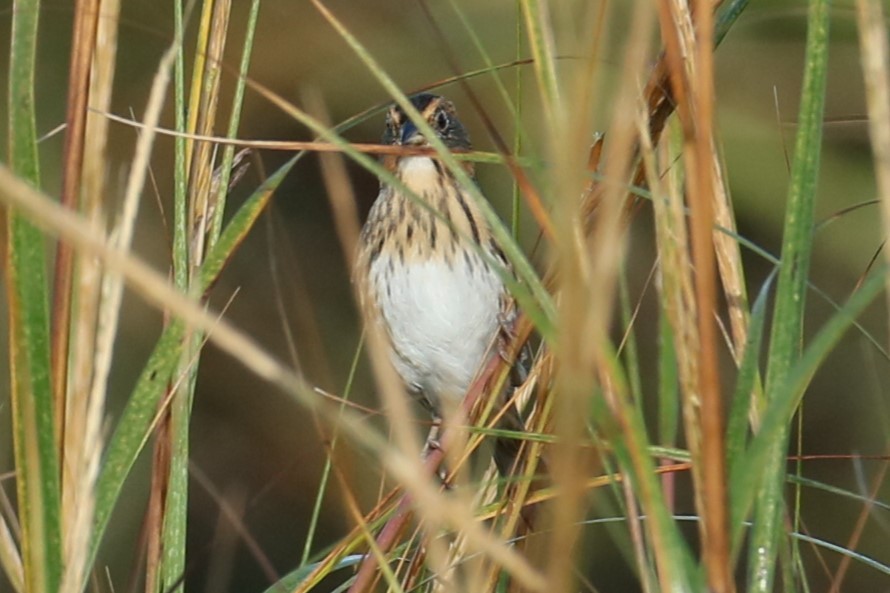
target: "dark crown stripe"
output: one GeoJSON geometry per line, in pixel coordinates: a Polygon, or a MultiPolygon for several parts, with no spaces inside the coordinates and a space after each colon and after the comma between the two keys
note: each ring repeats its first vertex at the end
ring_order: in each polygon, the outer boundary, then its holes
{"type": "Polygon", "coordinates": [[[481,245],[479,229],[474,216],[468,204],[462,191],[456,188],[455,194],[469,224],[473,240],[477,245],[481,245]]]}

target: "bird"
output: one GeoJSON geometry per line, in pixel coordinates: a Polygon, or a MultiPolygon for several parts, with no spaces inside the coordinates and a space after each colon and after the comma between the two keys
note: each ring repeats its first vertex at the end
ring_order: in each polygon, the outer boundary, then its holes
{"type": "MultiPolygon", "coordinates": [[[[510,325],[516,314],[515,302],[506,287],[503,275],[513,272],[484,215],[468,191],[436,156],[410,154],[382,156],[383,166],[409,190],[411,194],[383,180],[361,232],[353,277],[366,319],[381,329],[391,362],[409,392],[440,422],[444,408],[460,404],[481,367],[499,352],[496,341],[510,332],[510,325]]],[[[408,99],[443,144],[451,151],[471,151],[470,135],[458,117],[454,104],[444,97],[424,92],[408,99]]],[[[430,141],[397,103],[388,109],[382,143],[389,146],[430,147],[430,141]]],[[[521,443],[515,439],[500,438],[495,442],[494,459],[501,475],[509,475],[521,443]]],[[[499,429],[522,430],[523,425],[518,410],[511,404],[499,421],[499,429]]],[[[475,184],[472,162],[460,163],[475,184]]],[[[506,390],[501,403],[507,402],[506,390]]]]}

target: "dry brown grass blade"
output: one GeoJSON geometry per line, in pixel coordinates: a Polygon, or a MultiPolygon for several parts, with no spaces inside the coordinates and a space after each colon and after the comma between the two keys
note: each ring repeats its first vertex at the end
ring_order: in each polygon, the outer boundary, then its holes
{"type": "MultiPolygon", "coordinates": [[[[734,589],[729,553],[725,457],[723,438],[723,418],[718,355],[719,331],[715,321],[717,288],[713,239],[714,227],[713,205],[716,181],[714,175],[713,107],[714,103],[713,60],[713,20],[712,3],[708,0],[697,2],[694,20],[687,3],[674,0],[664,0],[658,4],[662,34],[666,47],[671,85],[677,98],[683,138],[683,156],[686,170],[685,187],[691,218],[690,231],[695,309],[690,309],[689,326],[697,329],[695,348],[686,352],[678,349],[678,356],[696,357],[696,374],[683,391],[683,415],[687,438],[692,456],[696,507],[701,518],[700,527],[704,563],[710,588],[718,593],[731,593],[734,589]]],[[[677,224],[686,224],[681,214],[677,224]]]]}
{"type": "MultiPolygon", "coordinates": [[[[607,342],[617,288],[618,271],[624,258],[628,235],[624,217],[628,180],[633,177],[636,156],[634,110],[618,108],[614,113],[606,138],[603,174],[579,208],[576,202],[562,199],[553,217],[557,222],[557,262],[560,334],[553,353],[560,367],[557,382],[558,397],[553,400],[553,432],[559,437],[551,457],[550,470],[559,495],[551,506],[552,533],[548,534],[549,546],[545,554],[548,578],[556,591],[574,590],[573,566],[580,529],[579,517],[586,516],[586,475],[577,469],[592,467],[593,455],[585,447],[589,437],[584,415],[577,411],[589,409],[591,395],[610,383],[607,342]]],[[[625,37],[614,105],[632,105],[639,93],[638,73],[644,72],[650,51],[654,20],[651,8],[646,2],[634,2],[629,16],[631,28],[625,37]]],[[[566,154],[565,147],[551,155],[556,171],[556,193],[561,196],[582,194],[590,184],[584,174],[590,159],[583,156],[590,140],[579,134],[579,130],[590,129],[583,110],[572,109],[554,139],[559,146],[565,138],[572,154],[566,154]]],[[[595,69],[588,63],[581,76],[567,84],[566,102],[572,106],[591,99],[589,89],[595,81],[595,69]]],[[[615,416],[621,416],[621,411],[613,406],[615,416]]]]}
{"type": "MultiPolygon", "coordinates": [[[[195,110],[189,114],[194,126],[188,129],[200,136],[212,136],[217,116],[223,57],[225,51],[232,0],[218,0],[212,4],[212,21],[206,49],[201,60],[204,70],[200,75],[196,71],[196,80],[192,88],[193,93],[197,92],[197,104],[192,106],[195,110]]],[[[189,211],[188,215],[190,276],[195,274],[203,261],[208,228],[215,210],[222,205],[215,203],[220,194],[213,190],[215,144],[205,141],[193,141],[189,171],[189,211]]]]}
{"type": "MultiPolygon", "coordinates": [[[[859,28],[862,66],[865,81],[870,133],[878,193],[880,199],[885,237],[890,233],[890,54],[890,44],[885,26],[885,18],[880,0],[857,0],[857,15],[859,28]]],[[[890,303],[890,277],[888,277],[887,299],[890,303]]],[[[884,249],[885,256],[890,262],[890,250],[884,249]]]]}
{"type": "MultiPolygon", "coordinates": [[[[645,117],[641,108],[640,129],[640,139],[643,158],[648,177],[648,184],[655,198],[653,202],[656,237],[659,255],[661,282],[661,299],[664,311],[674,332],[674,340],[677,357],[678,376],[681,389],[684,393],[695,393],[698,373],[696,353],[699,347],[698,336],[694,330],[695,326],[696,305],[692,283],[688,233],[686,228],[681,188],[682,182],[677,169],[672,169],[663,179],[658,173],[658,162],[670,162],[671,156],[669,148],[662,144],[657,153],[661,158],[656,161],[656,151],[648,134],[645,117]]],[[[694,440],[699,434],[694,432],[685,436],[690,448],[697,444],[694,440]]],[[[663,570],[658,570],[664,586],[663,570]]]]}
{"type": "MultiPolygon", "coordinates": [[[[145,564],[145,593],[157,592],[161,581],[162,553],[161,536],[164,512],[167,502],[167,488],[169,480],[170,455],[169,436],[169,417],[168,408],[165,403],[162,421],[158,423],[155,433],[155,441],[152,456],[152,468],[149,491],[149,499],[147,507],[143,530],[147,539],[147,544],[145,564]]],[[[172,396],[172,391],[168,390],[163,399],[164,402],[169,402],[172,396]]]]}
{"type": "MultiPolygon", "coordinates": [[[[61,198],[62,205],[72,210],[78,210],[83,168],[85,134],[90,82],[90,75],[99,17],[99,0],[78,0],[76,4],[71,53],[62,169],[61,198]]],[[[60,464],[63,468],[65,463],[63,442],[64,438],[68,371],[74,252],[70,245],[60,241],[57,247],[53,287],[51,345],[52,386],[55,405],[55,420],[56,436],[60,451],[60,464]]]]}
{"type": "MultiPolygon", "coordinates": [[[[206,142],[221,146],[232,146],[262,150],[326,152],[343,152],[343,147],[329,142],[317,141],[236,139],[215,135],[181,132],[168,128],[156,127],[152,130],[159,135],[199,142],[206,142]]],[[[438,155],[434,148],[423,147],[386,145],[366,143],[349,143],[350,148],[358,152],[369,154],[405,156],[425,156],[434,158],[438,155]]],[[[282,106],[293,107],[281,97],[257,82],[248,80],[248,85],[271,102],[282,106]]],[[[501,162],[495,154],[479,151],[456,151],[454,153],[458,159],[473,160],[484,160],[488,162],[501,162]]],[[[94,110],[108,120],[138,129],[147,129],[143,123],[108,112],[94,110]]]]}
{"type": "MultiPolygon", "coordinates": [[[[106,390],[92,390],[96,360],[110,355],[97,340],[102,280],[101,266],[95,257],[74,255],[69,299],[73,298],[69,328],[55,328],[60,339],[58,357],[68,344],[72,347],[66,381],[61,385],[65,392],[66,407],[63,426],[62,507],[65,567],[61,585],[61,592],[72,593],[83,590],[88,576],[87,554],[92,533],[95,487],[103,448],[102,429],[104,417],[106,390]]],[[[111,100],[116,60],[119,0],[101,0],[86,9],[99,13],[93,38],[92,64],[88,71],[89,83],[87,102],[84,106],[86,142],[82,143],[82,168],[79,209],[100,233],[105,231],[101,213],[108,194],[106,186],[107,144],[108,121],[92,110],[107,110],[111,100]]],[[[63,250],[71,254],[71,248],[62,241],[59,255],[64,259],[63,250]]],[[[57,285],[55,298],[59,306],[65,308],[57,291],[66,289],[57,285]]],[[[67,265],[57,266],[57,271],[67,270],[67,265]]],[[[53,370],[60,372],[65,363],[53,370]]],[[[58,276],[56,282],[65,283],[58,276]]]]}

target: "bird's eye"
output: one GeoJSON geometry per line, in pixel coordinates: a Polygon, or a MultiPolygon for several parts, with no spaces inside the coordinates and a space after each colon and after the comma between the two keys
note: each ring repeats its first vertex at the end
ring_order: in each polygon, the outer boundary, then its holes
{"type": "Polygon", "coordinates": [[[436,116],[436,120],[435,121],[436,125],[440,131],[444,131],[448,127],[449,123],[449,119],[447,114],[443,111],[439,111],[436,116]]]}

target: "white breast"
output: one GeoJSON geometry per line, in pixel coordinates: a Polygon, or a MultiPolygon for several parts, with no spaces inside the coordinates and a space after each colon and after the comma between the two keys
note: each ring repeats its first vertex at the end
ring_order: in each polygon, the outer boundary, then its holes
{"type": "Polygon", "coordinates": [[[397,370],[409,386],[421,390],[434,404],[444,398],[456,401],[464,395],[487,353],[498,330],[501,297],[504,288],[499,278],[484,262],[477,253],[469,255],[470,263],[458,256],[452,266],[440,259],[416,261],[390,267],[389,257],[382,254],[371,265],[370,280],[375,285],[381,320],[387,327],[393,349],[392,360],[397,370]]]}

